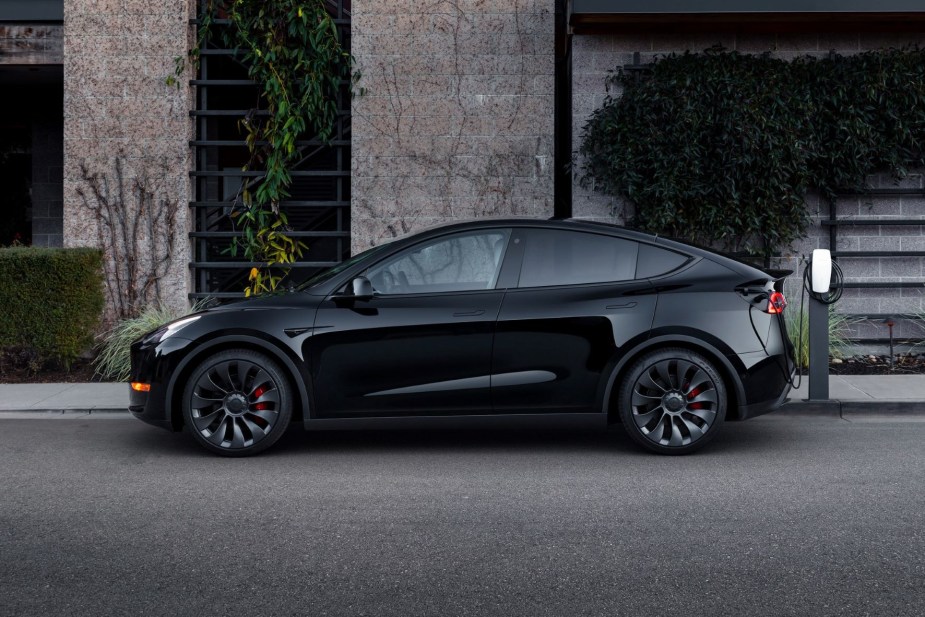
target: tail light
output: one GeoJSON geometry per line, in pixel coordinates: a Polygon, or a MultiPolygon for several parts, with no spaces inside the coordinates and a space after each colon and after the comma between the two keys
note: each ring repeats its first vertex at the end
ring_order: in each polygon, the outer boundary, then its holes
{"type": "Polygon", "coordinates": [[[778,291],[775,291],[770,294],[768,301],[768,306],[766,312],[770,314],[782,314],[787,305],[786,299],[782,293],[778,291]]]}

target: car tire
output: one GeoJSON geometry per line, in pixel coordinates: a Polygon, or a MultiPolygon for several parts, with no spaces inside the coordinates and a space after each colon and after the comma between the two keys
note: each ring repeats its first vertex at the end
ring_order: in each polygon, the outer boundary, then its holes
{"type": "Polygon", "coordinates": [[[685,348],[667,348],[653,351],[644,355],[629,368],[621,384],[618,396],[618,412],[626,431],[633,440],[645,448],[658,453],[671,455],[688,454],[700,449],[715,437],[725,419],[728,402],[726,385],[714,363],[700,353],[685,348]]]}
{"type": "Polygon", "coordinates": [[[288,427],[292,416],[293,398],[289,380],[279,365],[267,355],[252,350],[238,349],[219,352],[205,359],[191,372],[183,392],[182,407],[185,425],[196,441],[211,452],[226,456],[248,456],[264,451],[278,441],[288,427]]]}

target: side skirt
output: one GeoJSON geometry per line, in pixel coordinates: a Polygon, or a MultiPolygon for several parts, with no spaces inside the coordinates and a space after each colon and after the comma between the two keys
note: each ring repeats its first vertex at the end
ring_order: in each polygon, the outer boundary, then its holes
{"type": "Polygon", "coordinates": [[[485,428],[593,428],[607,429],[607,416],[599,412],[591,413],[512,414],[503,415],[421,416],[375,417],[343,418],[306,419],[303,423],[306,430],[333,430],[444,429],[485,428]]]}

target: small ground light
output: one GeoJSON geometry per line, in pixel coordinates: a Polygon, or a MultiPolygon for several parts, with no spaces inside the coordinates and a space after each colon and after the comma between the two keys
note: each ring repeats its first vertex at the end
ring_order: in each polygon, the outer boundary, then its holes
{"type": "Polygon", "coordinates": [[[894,344],[893,329],[895,322],[892,317],[887,317],[883,323],[889,328],[889,346],[890,350],[889,354],[890,370],[892,371],[894,367],[894,344]]]}

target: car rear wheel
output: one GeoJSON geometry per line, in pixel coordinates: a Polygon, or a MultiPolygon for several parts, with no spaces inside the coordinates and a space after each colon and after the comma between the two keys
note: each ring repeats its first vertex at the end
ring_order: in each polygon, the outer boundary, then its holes
{"type": "Polygon", "coordinates": [[[214,453],[229,456],[245,456],[255,454],[269,448],[282,436],[289,424],[292,413],[292,394],[287,378],[277,363],[262,353],[244,349],[222,351],[204,360],[192,372],[183,393],[183,412],[186,425],[197,442],[214,453]]]}
{"type": "Polygon", "coordinates": [[[619,392],[618,406],[620,417],[627,432],[632,439],[647,449],[664,454],[686,454],[698,450],[715,437],[725,418],[727,407],[727,393],[726,386],[714,364],[699,352],[681,348],[671,348],[653,351],[640,358],[626,373],[619,392]]]}

